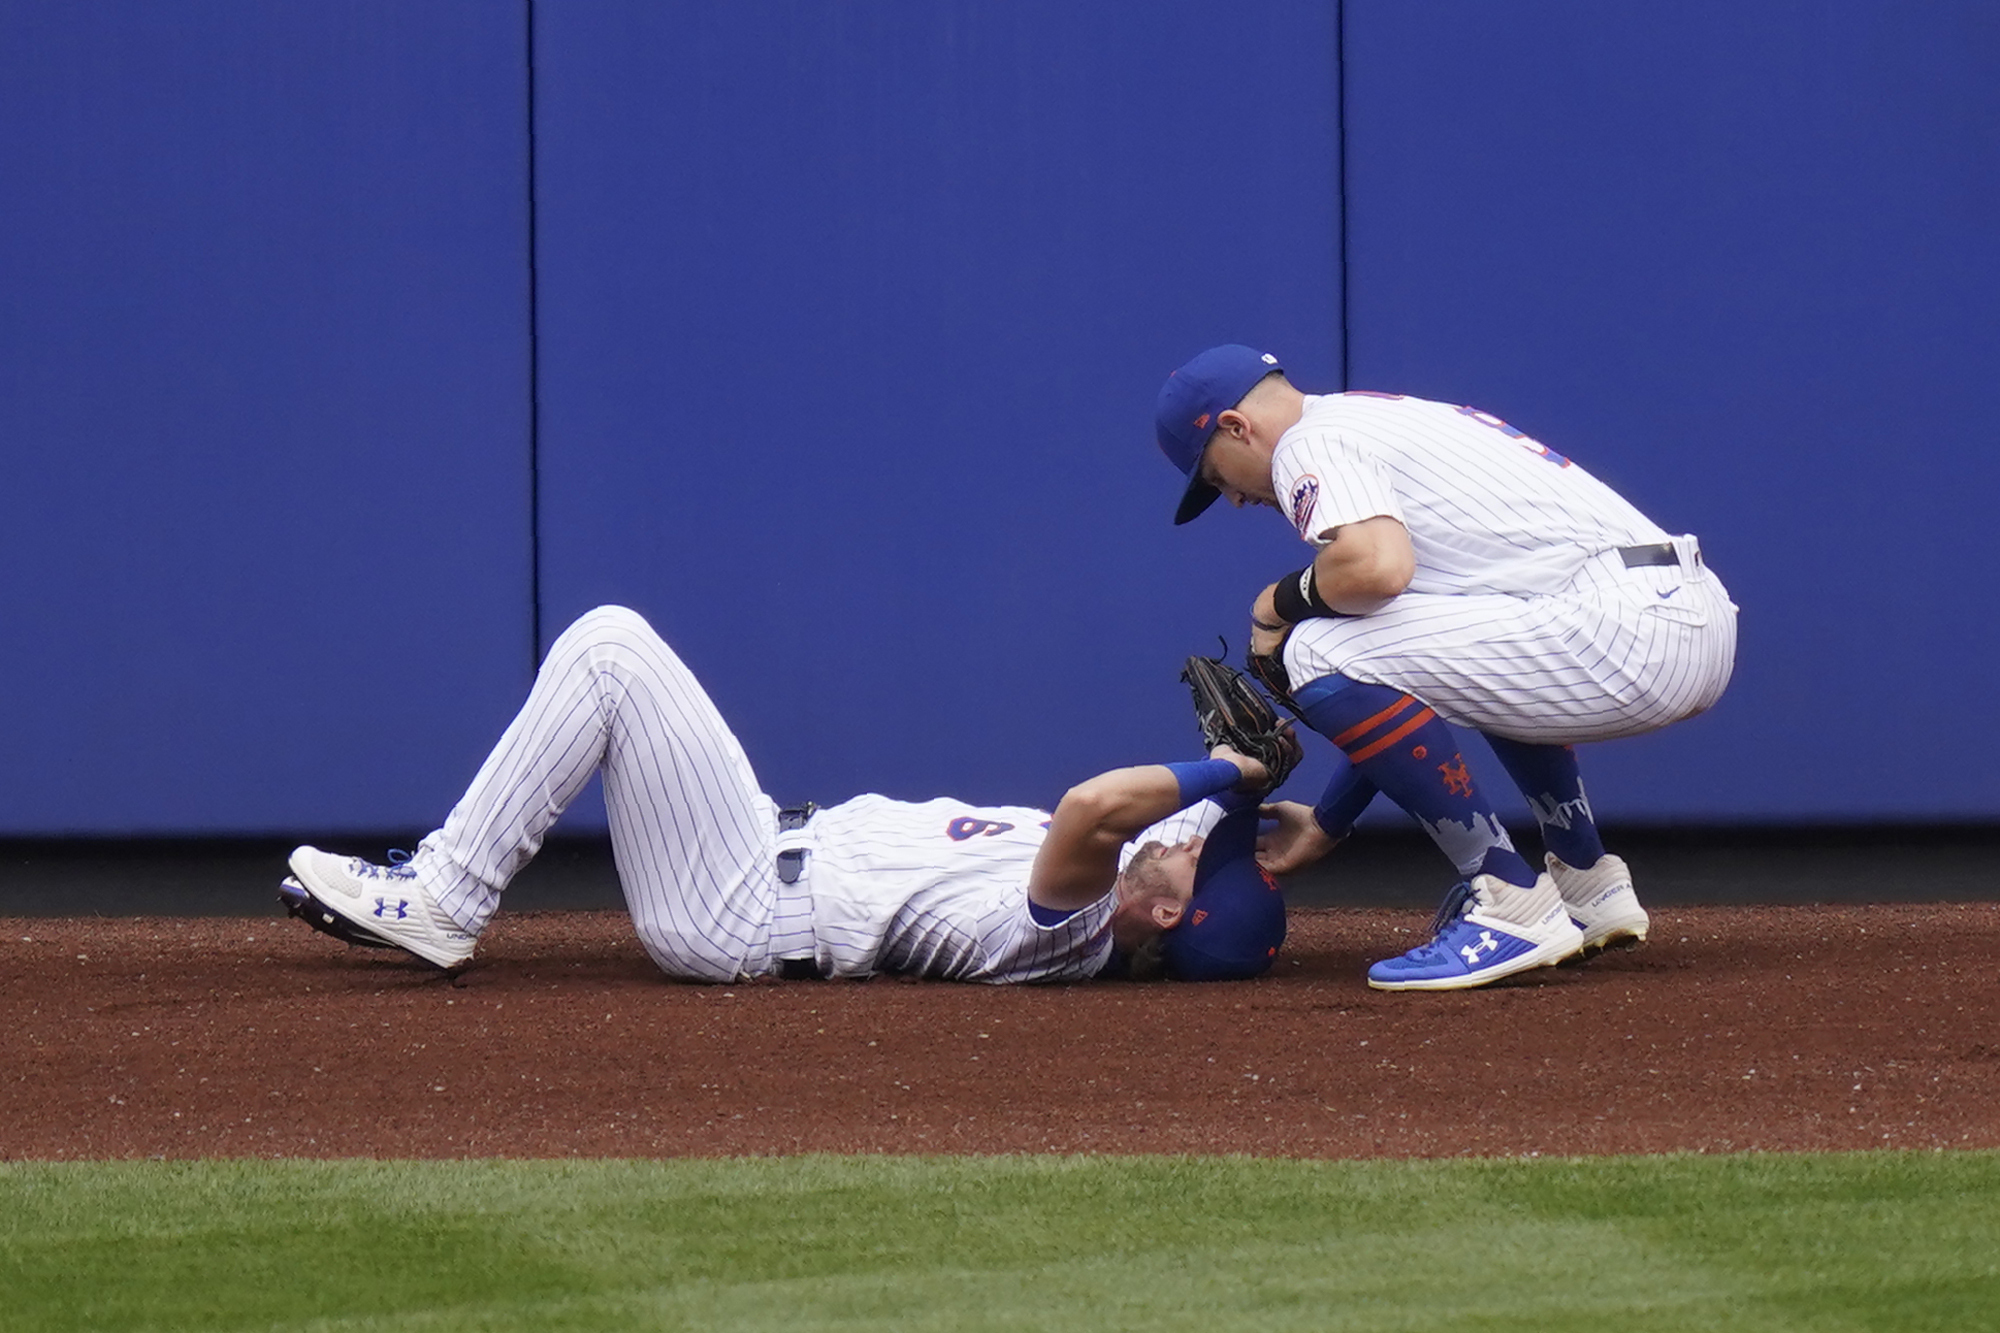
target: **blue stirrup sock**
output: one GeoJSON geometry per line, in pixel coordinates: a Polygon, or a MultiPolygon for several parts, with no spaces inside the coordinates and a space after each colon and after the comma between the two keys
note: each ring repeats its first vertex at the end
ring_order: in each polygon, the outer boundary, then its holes
{"type": "Polygon", "coordinates": [[[1545,847],[1570,867],[1589,869],[1605,852],[1584,788],[1574,750],[1569,746],[1531,744],[1488,734],[1486,738],[1537,818],[1545,847]]]}
{"type": "Polygon", "coordinates": [[[1496,812],[1476,786],[1449,725],[1414,697],[1392,687],[1357,681],[1335,673],[1308,683],[1294,694],[1308,723],[1342,750],[1357,773],[1420,822],[1462,875],[1490,874],[1517,886],[1532,887],[1540,876],[1515,849],[1496,812]]]}
{"type": "Polygon", "coordinates": [[[1337,842],[1350,834],[1357,818],[1379,792],[1374,784],[1360,774],[1351,764],[1341,763],[1329,781],[1313,810],[1313,815],[1321,830],[1337,842]]]}

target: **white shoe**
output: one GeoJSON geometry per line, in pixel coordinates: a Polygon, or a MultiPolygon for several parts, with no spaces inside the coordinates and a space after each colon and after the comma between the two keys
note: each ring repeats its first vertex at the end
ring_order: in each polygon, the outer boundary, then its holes
{"type": "Polygon", "coordinates": [[[1401,956],[1376,963],[1368,970],[1369,987],[1384,990],[1443,990],[1473,988],[1530,969],[1554,965],[1580,952],[1583,939],[1550,875],[1541,875],[1533,889],[1511,885],[1491,875],[1479,875],[1455,888],[1438,912],[1432,940],[1401,956]]]}
{"type": "MultiPolygon", "coordinates": [[[[434,904],[410,863],[381,866],[356,858],[337,856],[306,845],[293,851],[289,863],[298,886],[310,897],[310,903],[338,916],[361,935],[404,950],[440,968],[453,969],[470,960],[477,937],[463,929],[434,904]]],[[[354,940],[348,932],[330,930],[307,916],[308,924],[351,942],[370,943],[371,939],[354,940]]]]}
{"type": "Polygon", "coordinates": [[[1608,948],[1631,948],[1646,941],[1650,918],[1635,895],[1628,866],[1621,858],[1606,853],[1588,870],[1575,869],[1549,853],[1546,857],[1547,867],[1574,921],[1582,931],[1584,953],[1593,954],[1608,948]]]}

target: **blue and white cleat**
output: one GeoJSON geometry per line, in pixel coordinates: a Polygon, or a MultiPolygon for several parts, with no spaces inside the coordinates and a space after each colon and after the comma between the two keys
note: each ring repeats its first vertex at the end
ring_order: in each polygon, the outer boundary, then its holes
{"type": "Polygon", "coordinates": [[[1547,868],[1568,907],[1569,913],[1583,933],[1583,949],[1586,956],[1614,948],[1628,948],[1644,943],[1649,932],[1650,918],[1635,894],[1629,869],[1620,857],[1606,853],[1588,870],[1570,867],[1553,854],[1546,855],[1547,868]]]}
{"type": "Polygon", "coordinates": [[[409,862],[384,866],[302,845],[289,857],[293,883],[308,897],[295,904],[293,894],[280,891],[293,915],[305,917],[313,927],[353,943],[376,943],[404,950],[442,969],[456,969],[471,959],[477,939],[438,908],[409,862]],[[332,929],[307,914],[316,910],[337,915],[350,929],[346,931],[332,929]]]}
{"type": "Polygon", "coordinates": [[[1550,875],[1542,874],[1533,889],[1512,885],[1494,876],[1480,875],[1453,888],[1433,921],[1433,939],[1403,955],[1374,964],[1367,975],[1370,988],[1385,990],[1447,990],[1473,988],[1538,967],[1552,966],[1582,951],[1583,937],[1550,875]]]}

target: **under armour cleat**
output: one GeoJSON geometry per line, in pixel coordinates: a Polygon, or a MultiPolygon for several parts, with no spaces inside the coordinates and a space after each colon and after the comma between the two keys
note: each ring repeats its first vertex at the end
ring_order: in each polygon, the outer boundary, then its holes
{"type": "Polygon", "coordinates": [[[320,904],[295,877],[287,876],[279,885],[279,900],[290,917],[301,920],[315,930],[351,945],[389,949],[398,948],[381,937],[352,924],[343,917],[320,904]]]}
{"type": "Polygon", "coordinates": [[[455,969],[471,959],[477,939],[436,907],[409,861],[384,866],[303,846],[293,852],[289,861],[293,875],[279,891],[289,911],[317,929],[349,942],[400,948],[440,968],[455,969]],[[338,918],[344,930],[325,920],[327,913],[338,918]]]}
{"type": "Polygon", "coordinates": [[[1571,917],[1582,931],[1584,955],[1593,955],[1606,949],[1634,947],[1646,941],[1650,918],[1635,895],[1628,866],[1617,856],[1604,853],[1590,869],[1575,869],[1548,853],[1547,866],[1571,917]]]}
{"type": "Polygon", "coordinates": [[[1445,990],[1474,988],[1535,968],[1551,966],[1580,952],[1583,939],[1551,877],[1543,874],[1534,888],[1522,888],[1486,874],[1456,886],[1437,912],[1430,941],[1398,957],[1377,962],[1368,971],[1368,985],[1380,990],[1445,990]]]}

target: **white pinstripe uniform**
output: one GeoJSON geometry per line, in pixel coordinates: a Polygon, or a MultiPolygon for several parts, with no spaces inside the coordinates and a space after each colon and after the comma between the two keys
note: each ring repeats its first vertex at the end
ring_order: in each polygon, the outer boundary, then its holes
{"type": "Polygon", "coordinates": [[[1335,672],[1411,693],[1453,723],[1530,743],[1560,744],[1641,734],[1701,711],[1719,699],[1733,670],[1736,607],[1702,560],[1694,536],[1670,536],[1584,469],[1484,412],[1402,396],[1351,393],[1306,397],[1302,418],[1280,438],[1273,457],[1273,493],[1303,538],[1318,547],[1333,528],[1386,514],[1408,530],[1417,568],[1408,590],[1369,616],[1307,619],[1291,630],[1284,652],[1286,667],[1298,685],[1335,672]],[[1628,568],[1618,550],[1671,541],[1680,563],[1628,568]]]}
{"type": "MultiPolygon", "coordinates": [[[[859,976],[881,971],[994,983],[1078,980],[1098,974],[1111,957],[1112,892],[1053,927],[1031,918],[1025,887],[1049,814],[1024,807],[981,808],[946,799],[910,804],[868,794],[818,813],[802,829],[779,832],[777,804],[761,790],[746,754],[694,676],[642,618],[627,609],[605,606],[580,617],[554,644],[523,707],[440,830],[425,838],[411,864],[441,909],[475,935],[497,910],[503,888],[540,848],[546,831],[601,770],[617,871],[639,938],[660,969],[679,979],[719,982],[773,973],[782,959],[813,958],[826,976],[859,976]],[[789,848],[809,849],[798,882],[786,885],[777,873],[777,854],[789,848]]],[[[1150,828],[1125,854],[1148,840],[1181,841],[1221,816],[1206,802],[1150,828]]]]}

